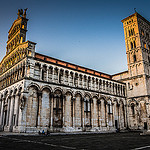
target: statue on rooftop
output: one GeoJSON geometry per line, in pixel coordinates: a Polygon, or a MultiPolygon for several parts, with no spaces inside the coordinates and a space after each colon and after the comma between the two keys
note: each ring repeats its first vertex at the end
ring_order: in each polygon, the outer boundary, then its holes
{"type": "Polygon", "coordinates": [[[26,8],[26,10],[25,8],[23,12],[23,9],[18,9],[18,14],[17,12],[18,18],[22,17],[26,18],[26,12],[28,8],[26,8]]]}

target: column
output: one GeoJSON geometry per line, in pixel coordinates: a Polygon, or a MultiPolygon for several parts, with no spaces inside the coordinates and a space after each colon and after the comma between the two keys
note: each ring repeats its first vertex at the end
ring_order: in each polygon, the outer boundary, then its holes
{"type": "Polygon", "coordinates": [[[101,102],[98,98],[97,103],[97,114],[98,116],[97,117],[98,121],[97,121],[99,129],[101,126],[101,119],[100,121],[101,118],[100,117],[101,113],[99,112],[101,111],[100,108],[101,102]]]}
{"type": "Polygon", "coordinates": [[[52,73],[51,71],[52,77],[51,82],[54,82],[54,68],[52,68],[52,73]]]}
{"type": "Polygon", "coordinates": [[[68,69],[68,84],[70,87],[70,78],[71,74],[70,76],[70,71],[68,69]]]}
{"type": "Polygon", "coordinates": [[[15,112],[16,116],[15,121],[15,126],[18,126],[18,122],[19,114],[19,95],[16,95],[16,97],[15,102],[16,100],[15,105],[15,112]]]}
{"type": "Polygon", "coordinates": [[[102,82],[103,82],[100,78],[99,83],[99,91],[102,91],[102,86],[103,88],[102,82]]]}
{"type": "Polygon", "coordinates": [[[50,127],[52,130],[53,124],[53,104],[54,96],[51,92],[51,97],[50,95],[51,99],[51,103],[50,108],[51,113],[50,111],[51,115],[50,117],[51,121],[50,127]]]}
{"type": "Polygon", "coordinates": [[[49,74],[48,73],[49,69],[47,65],[46,74],[47,72],[46,76],[46,80],[48,83],[48,76],[49,74]]]}
{"type": "Polygon", "coordinates": [[[38,94],[38,99],[37,110],[36,123],[36,127],[39,126],[40,126],[41,119],[41,115],[42,103],[42,93],[40,92],[36,93],[38,94]]]}
{"type": "Polygon", "coordinates": [[[84,98],[81,98],[81,110],[82,114],[81,112],[82,120],[82,129],[84,129],[84,98]]]}
{"type": "Polygon", "coordinates": [[[110,127],[109,126],[108,113],[108,105],[106,101],[105,104],[105,112],[106,120],[105,118],[106,126],[106,127],[110,127]]]}
{"type": "Polygon", "coordinates": [[[72,77],[72,83],[73,85],[71,86],[75,87],[75,82],[74,77],[75,79],[75,74],[73,72],[72,77]]]}
{"type": "Polygon", "coordinates": [[[72,98],[73,104],[73,117],[72,126],[75,127],[75,108],[76,110],[75,103],[75,97],[72,98]]]}
{"type": "Polygon", "coordinates": [[[102,127],[106,126],[106,109],[104,100],[101,100],[101,125],[102,127]]]}
{"type": "Polygon", "coordinates": [[[63,107],[62,105],[63,113],[63,123],[61,124],[65,125],[65,117],[66,105],[66,96],[64,96],[63,99],[63,107]]]}
{"type": "Polygon", "coordinates": [[[112,126],[115,127],[115,106],[116,106],[114,101],[112,104],[112,126]]]}
{"type": "Polygon", "coordinates": [[[92,111],[93,117],[92,118],[93,122],[92,127],[97,127],[98,125],[98,116],[97,118],[98,114],[98,108],[97,110],[98,107],[97,98],[93,98],[93,104],[92,111]]]}
{"type": "Polygon", "coordinates": [[[120,104],[118,104],[118,128],[120,128],[120,104]]]}
{"type": "Polygon", "coordinates": [[[8,106],[7,113],[6,124],[8,127],[9,123],[9,119],[10,111],[11,97],[9,95],[8,100],[8,106]]]}
{"type": "Polygon", "coordinates": [[[96,90],[99,91],[99,80],[97,78],[96,86],[96,90]]]}
{"type": "Polygon", "coordinates": [[[0,99],[0,114],[1,116],[1,111],[2,103],[2,99],[0,99]]]}
{"type": "Polygon", "coordinates": [[[92,112],[96,110],[94,110],[93,99],[91,97],[90,102],[90,106],[91,104],[90,109],[90,124],[92,128],[94,124],[93,117],[94,119],[94,117],[92,113],[94,113],[92,112]]]}
{"type": "Polygon", "coordinates": [[[10,131],[12,131],[13,124],[13,120],[14,108],[15,96],[14,94],[11,98],[10,110],[9,123],[10,131]]]}
{"type": "Polygon", "coordinates": [[[0,125],[3,125],[3,120],[4,108],[4,98],[2,99],[1,110],[0,121],[0,125]]]}
{"type": "Polygon", "coordinates": [[[60,69],[58,69],[56,76],[57,77],[56,80],[57,78],[56,83],[59,83],[59,79],[60,69]]]}
{"type": "Polygon", "coordinates": [[[40,80],[42,80],[42,66],[40,66],[40,72],[39,70],[40,76],[40,80]]]}

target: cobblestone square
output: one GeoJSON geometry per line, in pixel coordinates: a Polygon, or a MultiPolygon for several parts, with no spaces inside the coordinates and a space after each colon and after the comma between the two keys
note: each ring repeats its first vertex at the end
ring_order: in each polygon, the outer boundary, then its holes
{"type": "Polygon", "coordinates": [[[25,150],[29,149],[36,150],[40,149],[49,150],[65,150],[69,149],[86,150],[101,150],[105,149],[106,150],[130,150],[134,149],[135,150],[142,149],[146,150],[150,149],[150,136],[140,136],[140,132],[132,132],[128,133],[117,133],[97,134],[77,134],[61,135],[53,133],[49,136],[29,135],[1,135],[0,138],[0,149],[11,150],[25,150]]]}

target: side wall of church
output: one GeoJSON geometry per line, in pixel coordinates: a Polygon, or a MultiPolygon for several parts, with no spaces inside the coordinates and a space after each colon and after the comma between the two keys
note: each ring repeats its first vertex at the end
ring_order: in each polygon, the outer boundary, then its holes
{"type": "Polygon", "coordinates": [[[6,88],[3,88],[0,92],[0,126],[1,130],[7,131],[20,132],[38,132],[39,130],[62,131],[68,132],[79,131],[114,131],[117,129],[124,129],[127,127],[126,108],[126,101],[125,84],[109,79],[94,76],[74,70],[72,70],[57,65],[39,61],[31,57],[30,57],[25,61],[29,62],[25,65],[25,78],[13,84],[6,88]]]}
{"type": "Polygon", "coordinates": [[[51,64],[37,60],[32,59],[28,59],[27,79],[25,81],[25,86],[24,90],[26,94],[24,94],[25,98],[25,104],[22,113],[22,117],[26,119],[22,120],[23,127],[19,129],[23,132],[36,132],[43,129],[47,130],[56,131],[65,131],[69,132],[76,131],[114,131],[117,129],[125,129],[127,126],[126,113],[126,109],[125,84],[108,79],[94,76],[66,68],[53,64],[51,64]]]}

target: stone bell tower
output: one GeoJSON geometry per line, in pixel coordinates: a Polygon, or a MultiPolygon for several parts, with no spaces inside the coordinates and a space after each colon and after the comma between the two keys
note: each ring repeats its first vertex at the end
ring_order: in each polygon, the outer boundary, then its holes
{"type": "Polygon", "coordinates": [[[150,128],[150,124],[149,120],[150,116],[150,22],[136,12],[135,13],[128,17],[122,20],[124,30],[126,49],[127,58],[128,66],[128,74],[121,79],[121,80],[127,84],[127,95],[128,113],[129,127],[135,129],[146,129],[150,128]]]}
{"type": "Polygon", "coordinates": [[[26,17],[26,13],[27,9],[24,9],[24,12],[21,8],[19,11],[18,9],[18,17],[13,23],[8,33],[9,34],[8,37],[7,45],[6,50],[6,54],[7,54],[15,49],[15,47],[21,43],[25,42],[26,40],[27,24],[28,19],[26,17]]]}
{"type": "Polygon", "coordinates": [[[146,20],[146,19],[136,12],[132,15],[122,20],[122,21],[124,28],[125,42],[126,46],[126,50],[128,66],[128,79],[132,79],[132,82],[128,85],[130,89],[134,88],[133,89],[132,93],[129,92],[129,97],[132,96],[132,97],[136,95],[136,96],[140,96],[149,95],[150,93],[150,86],[146,83],[149,83],[150,75],[150,70],[149,72],[150,66],[150,22],[146,20]]]}

